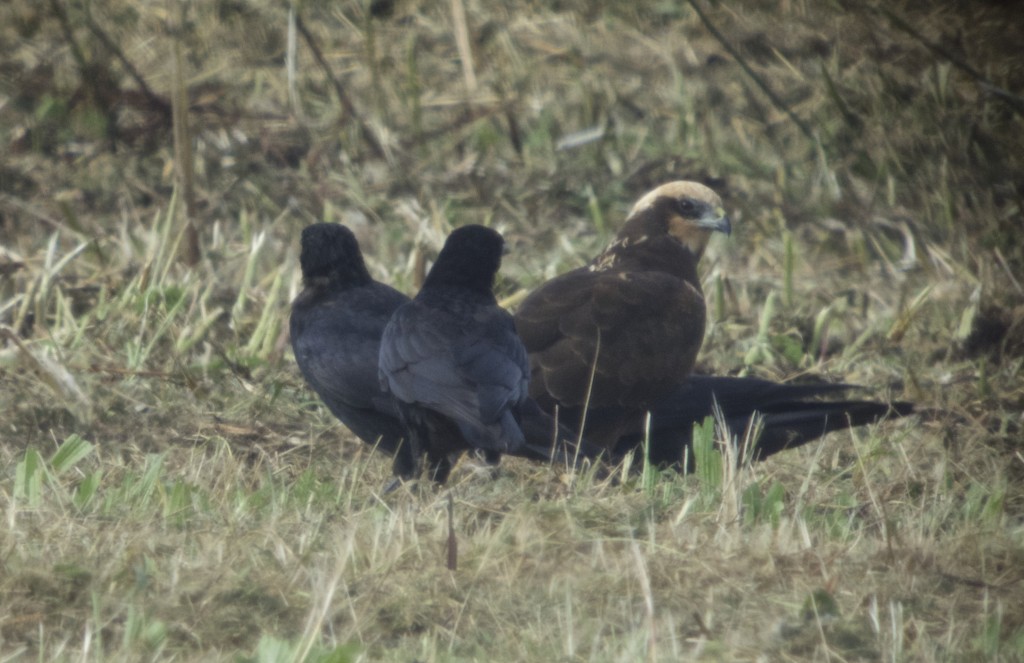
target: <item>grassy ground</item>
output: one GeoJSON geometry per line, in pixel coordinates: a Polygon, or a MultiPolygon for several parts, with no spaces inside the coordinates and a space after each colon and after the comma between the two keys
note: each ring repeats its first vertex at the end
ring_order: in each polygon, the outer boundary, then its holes
{"type": "Polygon", "coordinates": [[[628,9],[594,1],[466,3],[463,23],[449,3],[373,2],[305,3],[290,57],[287,8],[262,2],[172,3],[95,2],[88,16],[77,3],[13,1],[0,9],[0,335],[0,660],[508,661],[759,660],[1021,660],[1024,656],[1024,380],[1024,160],[1022,23],[998,3],[889,3],[871,11],[858,4],[750,1],[701,6],[724,43],[687,3],[641,2],[628,9]],[[913,399],[921,415],[840,434],[731,476],[579,475],[511,460],[494,481],[466,461],[445,489],[380,494],[391,467],[335,422],[302,384],[285,339],[288,303],[298,290],[297,234],[311,220],[339,220],[356,229],[376,275],[410,292],[450,227],[478,221],[500,228],[513,245],[498,287],[511,304],[532,286],[587,259],[603,246],[634,199],[655,184],[682,177],[709,181],[724,194],[736,231],[710,248],[704,271],[712,318],[701,360],[704,370],[784,379],[808,373],[872,386],[871,397],[913,399]],[[188,88],[193,154],[173,138],[170,108],[175,91],[188,88]],[[190,267],[183,221],[191,208],[202,258],[190,267]],[[458,570],[445,568],[450,502],[458,546],[458,570]],[[176,171],[193,173],[192,191],[176,183],[176,171]]]}

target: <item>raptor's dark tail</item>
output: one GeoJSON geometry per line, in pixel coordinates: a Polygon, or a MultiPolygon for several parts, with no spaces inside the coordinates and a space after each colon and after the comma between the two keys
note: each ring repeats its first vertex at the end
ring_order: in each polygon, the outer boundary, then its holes
{"type": "MultiPolygon", "coordinates": [[[[830,432],[874,422],[886,417],[897,418],[913,413],[913,404],[906,402],[889,403],[861,400],[821,401],[822,396],[835,395],[859,388],[848,384],[787,384],[752,378],[713,376],[693,376],[653,408],[648,446],[650,460],[658,464],[679,465],[684,458],[692,459],[692,453],[686,453],[692,442],[692,425],[713,414],[716,401],[732,434],[742,440],[756,412],[762,417],[761,430],[750,458],[761,460],[781,451],[798,447],[813,441],[830,432]]],[[[639,431],[620,437],[613,454],[621,456],[640,447],[646,436],[639,431]]]]}

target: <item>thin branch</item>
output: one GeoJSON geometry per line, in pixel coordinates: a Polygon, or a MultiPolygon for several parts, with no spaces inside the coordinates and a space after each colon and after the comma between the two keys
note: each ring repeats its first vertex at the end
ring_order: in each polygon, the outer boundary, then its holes
{"type": "Polygon", "coordinates": [[[50,0],[49,3],[52,11],[57,18],[71,51],[72,55],[79,67],[79,69],[84,71],[88,65],[83,52],[75,38],[69,19],[65,10],[58,0],[50,0]]]}
{"type": "Polygon", "coordinates": [[[462,0],[451,0],[451,9],[457,49],[462,63],[463,74],[468,94],[471,98],[476,91],[477,85],[473,55],[470,43],[469,32],[465,10],[462,0]]]}
{"type": "Polygon", "coordinates": [[[877,6],[868,9],[879,13],[886,17],[895,27],[909,35],[933,52],[946,60],[972,77],[985,89],[1004,101],[1019,115],[1024,115],[1024,99],[994,84],[982,74],[959,56],[938,44],[929,40],[901,17],[887,7],[877,6]]]}
{"type": "Polygon", "coordinates": [[[113,56],[119,61],[126,72],[134,81],[137,87],[153,106],[166,115],[171,116],[171,106],[165,99],[153,92],[142,76],[116,43],[99,25],[93,18],[90,11],[86,11],[86,24],[90,31],[113,56]]]}
{"type": "Polygon", "coordinates": [[[688,0],[688,4],[692,7],[707,29],[714,37],[738,63],[744,71],[767,96],[776,107],[785,112],[791,120],[809,140],[816,142],[817,140],[810,128],[769,86],[765,80],[750,67],[739,52],[725,37],[710,20],[700,7],[696,0],[688,0]]]}
{"type": "Polygon", "coordinates": [[[192,148],[192,138],[189,123],[189,114],[187,92],[184,80],[184,62],[182,51],[180,34],[175,33],[173,45],[173,64],[172,117],[175,163],[175,169],[182,196],[185,201],[183,239],[180,257],[187,266],[194,266],[200,261],[201,254],[196,217],[194,178],[194,160],[192,148]]]}
{"type": "Polygon", "coordinates": [[[333,86],[340,102],[346,111],[358,124],[363,138],[377,157],[387,160],[387,152],[367,123],[362,119],[341,83],[334,75],[317,42],[306,26],[300,15],[296,12],[295,16],[296,26],[309,47],[315,59],[333,86]]]}

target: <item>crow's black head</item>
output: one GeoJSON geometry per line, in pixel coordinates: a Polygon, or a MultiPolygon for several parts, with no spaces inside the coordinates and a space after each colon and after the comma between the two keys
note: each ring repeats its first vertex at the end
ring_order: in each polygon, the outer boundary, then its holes
{"type": "Polygon", "coordinates": [[[455,229],[448,237],[424,284],[424,289],[442,286],[455,286],[490,293],[505,249],[504,241],[501,235],[492,229],[477,225],[469,225],[455,229]]]}
{"type": "Polygon", "coordinates": [[[317,223],[304,228],[302,232],[300,262],[304,279],[310,281],[326,279],[330,281],[353,285],[370,282],[371,278],[367,270],[356,238],[348,228],[339,224],[317,223]]]}

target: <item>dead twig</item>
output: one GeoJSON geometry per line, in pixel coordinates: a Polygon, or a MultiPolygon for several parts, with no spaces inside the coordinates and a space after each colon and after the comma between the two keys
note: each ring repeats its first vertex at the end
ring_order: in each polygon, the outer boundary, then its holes
{"type": "MultiPolygon", "coordinates": [[[[139,72],[117,44],[101,27],[93,18],[89,9],[90,4],[86,3],[86,24],[90,31],[111,55],[120,62],[125,71],[152,106],[163,114],[169,117],[171,113],[171,106],[165,99],[153,92],[139,72]]],[[[51,4],[56,7],[59,0],[52,0],[51,4]]]]}
{"type": "Polygon", "coordinates": [[[818,142],[808,125],[775,93],[764,79],[752,69],[737,49],[733,46],[710,20],[695,0],[688,0],[688,4],[692,7],[705,26],[712,35],[738,63],[744,71],[771,101],[773,105],[782,110],[810,141],[818,142]]]}
{"type": "Polygon", "coordinates": [[[462,0],[451,0],[451,9],[456,45],[462,65],[463,75],[467,92],[470,97],[476,92],[477,82],[466,14],[462,0]]]}
{"type": "Polygon", "coordinates": [[[183,73],[184,63],[180,38],[175,34],[173,53],[173,87],[172,92],[174,153],[175,157],[175,170],[184,202],[184,234],[180,256],[184,264],[194,267],[199,261],[201,256],[199,236],[196,220],[196,211],[194,177],[194,163],[187,96],[183,73]]]}
{"type": "Polygon", "coordinates": [[[928,39],[892,10],[882,6],[867,7],[854,3],[850,6],[861,11],[871,11],[882,15],[896,28],[912,37],[929,50],[941,57],[976,80],[984,89],[1002,100],[1018,115],[1024,115],[1024,99],[994,84],[981,73],[959,56],[938,44],[928,39]]]}
{"type": "Polygon", "coordinates": [[[295,13],[295,20],[296,27],[310,49],[316,61],[334,88],[336,94],[346,113],[358,123],[361,135],[372,151],[379,158],[387,160],[387,153],[383,146],[368,124],[361,117],[340,81],[335,77],[315,38],[310,32],[299,14],[295,13]]]}

